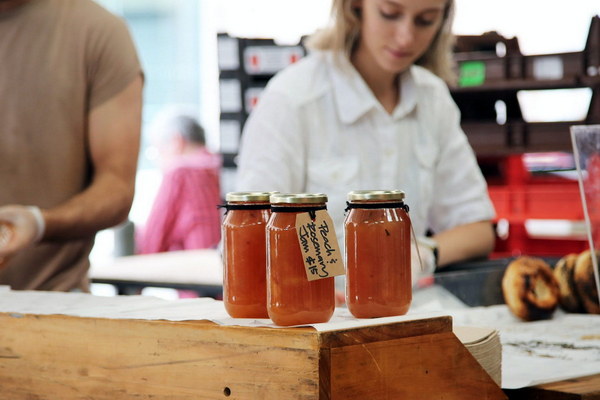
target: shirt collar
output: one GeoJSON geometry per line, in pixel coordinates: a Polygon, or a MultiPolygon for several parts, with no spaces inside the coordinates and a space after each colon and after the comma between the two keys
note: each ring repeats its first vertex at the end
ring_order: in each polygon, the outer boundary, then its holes
{"type": "MultiPolygon", "coordinates": [[[[337,111],[340,119],[343,123],[351,124],[372,109],[379,108],[383,111],[382,107],[362,77],[348,60],[346,56],[341,53],[330,53],[328,56],[328,61],[330,65],[332,84],[336,102],[337,111]]],[[[391,116],[394,120],[404,117],[414,109],[416,105],[416,95],[415,84],[411,69],[409,69],[401,75],[400,83],[401,97],[401,101],[396,107],[391,116]]]]}

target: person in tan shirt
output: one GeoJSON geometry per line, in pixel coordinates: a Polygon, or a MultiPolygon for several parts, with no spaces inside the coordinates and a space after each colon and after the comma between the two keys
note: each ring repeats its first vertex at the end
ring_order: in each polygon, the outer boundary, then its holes
{"type": "Polygon", "coordinates": [[[132,202],[140,136],[143,75],[133,42],[124,22],[90,0],[2,0],[0,4],[0,94],[0,245],[0,284],[9,285],[14,289],[41,290],[88,290],[89,254],[97,231],[118,224],[127,217],[132,202]]]}

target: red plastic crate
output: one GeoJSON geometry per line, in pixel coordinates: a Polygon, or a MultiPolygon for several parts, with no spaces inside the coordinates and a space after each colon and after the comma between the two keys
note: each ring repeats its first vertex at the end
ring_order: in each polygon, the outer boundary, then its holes
{"type": "Polygon", "coordinates": [[[513,189],[508,186],[488,186],[488,192],[496,209],[497,219],[506,219],[510,221],[522,221],[526,219],[563,219],[577,221],[583,220],[584,216],[578,184],[575,180],[573,183],[563,184],[531,185],[513,189]]]}
{"type": "Polygon", "coordinates": [[[492,257],[499,257],[514,256],[522,254],[544,256],[561,256],[573,252],[579,252],[588,248],[587,240],[583,238],[538,238],[530,237],[525,226],[525,221],[533,219],[583,221],[584,216],[578,181],[564,178],[556,175],[548,174],[535,175],[530,173],[525,167],[521,155],[514,155],[501,160],[500,170],[502,174],[488,182],[488,192],[495,207],[497,216],[496,222],[508,223],[507,236],[497,239],[496,244],[492,257]]]}
{"type": "Polygon", "coordinates": [[[589,248],[588,240],[582,239],[550,239],[534,238],[530,237],[523,223],[512,222],[509,226],[509,235],[504,239],[500,238],[496,238],[496,243],[491,258],[498,258],[513,257],[521,255],[560,257],[572,253],[579,253],[589,248]]]}

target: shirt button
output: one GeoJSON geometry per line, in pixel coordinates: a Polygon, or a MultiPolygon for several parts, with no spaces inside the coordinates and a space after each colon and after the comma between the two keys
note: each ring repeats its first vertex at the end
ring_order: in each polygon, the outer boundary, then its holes
{"type": "Polygon", "coordinates": [[[389,148],[385,150],[384,154],[386,158],[391,158],[393,156],[394,152],[394,150],[390,148],[389,148]]]}

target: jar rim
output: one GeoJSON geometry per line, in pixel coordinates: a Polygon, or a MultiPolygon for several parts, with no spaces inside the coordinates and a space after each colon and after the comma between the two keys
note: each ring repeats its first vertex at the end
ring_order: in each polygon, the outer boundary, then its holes
{"type": "Polygon", "coordinates": [[[348,201],[375,200],[396,201],[403,201],[405,197],[404,191],[400,190],[356,190],[348,193],[347,198],[348,201]]]}
{"type": "Polygon", "coordinates": [[[326,203],[328,199],[327,195],[322,193],[278,193],[270,195],[270,202],[273,204],[311,204],[326,203]]]}
{"type": "Polygon", "coordinates": [[[252,201],[265,202],[269,202],[270,196],[277,192],[230,192],[226,194],[225,200],[228,202],[243,202],[252,201]]]}

